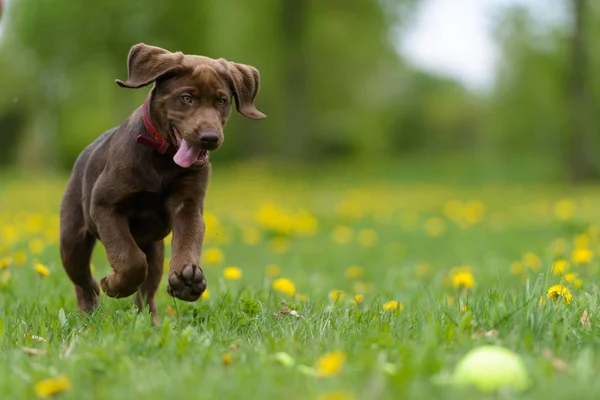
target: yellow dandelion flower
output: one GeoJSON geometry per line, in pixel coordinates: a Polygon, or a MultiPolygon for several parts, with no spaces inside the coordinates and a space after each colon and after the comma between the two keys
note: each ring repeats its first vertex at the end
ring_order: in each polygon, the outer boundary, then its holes
{"type": "Polygon", "coordinates": [[[45,266],[40,263],[35,263],[34,268],[38,274],[42,277],[46,277],[50,275],[50,270],[45,266]]]}
{"type": "Polygon", "coordinates": [[[538,255],[532,252],[528,252],[523,255],[522,264],[533,271],[537,271],[541,270],[542,262],[538,255]]]}
{"type": "Polygon", "coordinates": [[[333,241],[338,244],[345,244],[349,243],[352,239],[354,235],[354,231],[350,227],[343,225],[339,225],[334,228],[331,234],[333,241]]]}
{"type": "Polygon", "coordinates": [[[35,214],[31,214],[26,217],[25,222],[25,228],[28,232],[35,233],[41,232],[43,228],[44,224],[44,216],[41,214],[37,213],[35,214]]]}
{"type": "Polygon", "coordinates": [[[577,249],[582,249],[587,248],[590,246],[591,238],[586,234],[582,234],[575,236],[573,240],[574,248],[577,249]]]}
{"type": "Polygon", "coordinates": [[[344,200],[336,206],[336,211],[342,218],[347,219],[352,219],[356,220],[362,218],[364,214],[364,209],[362,203],[356,200],[344,200]]]}
{"type": "Polygon", "coordinates": [[[357,237],[357,241],[360,246],[367,247],[371,247],[377,242],[378,236],[375,230],[371,229],[363,229],[358,233],[357,237]]]}
{"type": "Polygon", "coordinates": [[[270,231],[283,235],[288,235],[293,233],[297,222],[292,214],[288,211],[273,203],[266,203],[261,206],[256,215],[257,222],[264,228],[270,231]]]}
{"type": "Polygon", "coordinates": [[[273,278],[279,276],[281,272],[280,268],[276,265],[275,264],[271,264],[267,266],[265,271],[268,276],[273,278]]]}
{"type": "Polygon", "coordinates": [[[548,289],[546,297],[550,300],[556,301],[560,298],[562,298],[565,304],[570,304],[573,298],[573,297],[570,291],[566,286],[560,285],[554,285],[548,289]]]}
{"type": "Polygon", "coordinates": [[[46,398],[68,390],[71,388],[71,382],[65,375],[54,378],[47,379],[37,382],[35,385],[35,392],[39,398],[46,398]]]}
{"type": "Polygon", "coordinates": [[[281,278],[276,280],[275,280],[272,285],[273,290],[277,291],[284,294],[288,296],[292,296],[296,293],[296,289],[294,283],[290,280],[285,278],[281,278]]]}
{"type": "Polygon", "coordinates": [[[206,288],[204,292],[202,294],[200,298],[203,300],[205,300],[209,298],[210,296],[210,292],[208,288],[206,288]]]}
{"type": "Polygon", "coordinates": [[[259,243],[261,238],[261,235],[259,230],[254,228],[247,228],[242,231],[242,242],[247,245],[255,245],[259,243]]]}
{"type": "Polygon", "coordinates": [[[471,224],[475,224],[479,222],[483,219],[485,212],[485,208],[484,204],[480,201],[471,201],[466,204],[464,211],[464,217],[467,222],[471,224]]]}
{"type": "Polygon", "coordinates": [[[16,239],[17,234],[15,228],[11,226],[5,226],[2,232],[2,236],[5,237],[3,241],[9,245],[13,243],[16,239]]]}
{"type": "Polygon", "coordinates": [[[555,261],[553,266],[552,269],[552,273],[555,275],[564,275],[568,269],[570,267],[569,266],[566,260],[565,260],[560,259],[555,261]]]}
{"type": "Polygon", "coordinates": [[[592,260],[593,256],[593,252],[590,250],[586,248],[578,248],[573,251],[571,255],[571,261],[575,264],[584,264],[588,263],[592,260]]]}
{"type": "Polygon", "coordinates": [[[524,267],[522,263],[517,261],[510,263],[510,270],[511,274],[516,275],[520,275],[524,273],[524,267]]]}
{"type": "Polygon", "coordinates": [[[318,359],[315,365],[315,369],[317,377],[327,377],[337,375],[342,369],[346,359],[345,353],[341,351],[335,351],[330,353],[329,353],[322,356],[318,359]]]}
{"type": "Polygon", "coordinates": [[[288,238],[282,237],[277,237],[273,239],[272,239],[270,244],[273,252],[279,254],[283,254],[285,253],[289,250],[290,246],[290,241],[288,238]]]}
{"type": "Polygon", "coordinates": [[[396,300],[392,300],[383,304],[383,309],[386,311],[402,311],[404,307],[403,303],[400,302],[396,300]]]}
{"type": "Polygon", "coordinates": [[[294,212],[284,209],[273,203],[265,203],[258,211],[256,215],[256,220],[261,226],[270,231],[286,236],[292,234],[303,236],[312,236],[317,233],[318,221],[311,213],[306,210],[298,210],[294,212]]]}
{"type": "Polygon", "coordinates": [[[232,358],[231,354],[227,353],[222,356],[222,361],[223,365],[227,366],[231,364],[232,362],[232,358]]]}
{"type": "Polygon", "coordinates": [[[448,296],[450,297],[447,297],[446,301],[449,306],[451,306],[455,304],[456,300],[453,296],[448,296]]]}
{"type": "Polygon", "coordinates": [[[230,239],[230,235],[224,228],[218,218],[213,213],[205,212],[203,216],[204,221],[205,225],[205,238],[208,242],[214,240],[214,241],[221,244],[227,243],[230,239]]]}
{"type": "Polygon", "coordinates": [[[475,284],[475,279],[472,273],[468,272],[460,272],[462,273],[455,274],[452,278],[453,285],[457,288],[471,289],[475,284]]]}
{"type": "Polygon", "coordinates": [[[451,200],[444,205],[444,215],[450,220],[456,223],[460,228],[465,229],[481,221],[485,212],[485,207],[481,201],[473,201],[463,204],[457,200],[451,200]]]}
{"type": "Polygon", "coordinates": [[[364,271],[362,267],[358,266],[351,266],[347,268],[345,272],[345,276],[350,279],[359,279],[363,277],[364,275],[364,271]]]}
{"type": "Polygon", "coordinates": [[[311,213],[306,210],[299,210],[294,217],[294,230],[298,235],[305,236],[313,236],[317,233],[318,225],[318,221],[311,213]]]}
{"type": "Polygon", "coordinates": [[[577,273],[570,272],[570,273],[565,274],[564,278],[566,282],[572,284],[574,288],[578,289],[582,287],[583,283],[582,279],[579,278],[577,273]]]}
{"type": "Polygon", "coordinates": [[[427,235],[431,237],[437,237],[442,236],[445,232],[445,223],[443,219],[438,217],[432,217],[427,219],[425,223],[424,229],[427,235]]]}
{"type": "Polygon", "coordinates": [[[224,259],[224,255],[222,251],[220,249],[216,248],[210,248],[206,250],[205,250],[203,255],[205,259],[208,264],[220,264],[222,263],[224,259]]]}
{"type": "Polygon", "coordinates": [[[6,268],[7,267],[13,263],[13,262],[12,258],[8,257],[2,257],[4,258],[0,258],[0,269],[6,268]]]}
{"type": "Polygon", "coordinates": [[[223,270],[223,276],[225,279],[232,280],[236,280],[240,279],[242,275],[242,271],[238,268],[234,266],[230,266],[232,267],[228,267],[223,270]]]}
{"type": "Polygon", "coordinates": [[[39,254],[43,252],[45,248],[45,244],[44,243],[41,239],[34,239],[29,242],[28,246],[31,253],[35,254],[39,254]]]}
{"type": "Polygon", "coordinates": [[[565,221],[568,221],[573,219],[575,212],[575,205],[572,201],[566,200],[561,200],[556,202],[554,206],[554,214],[557,219],[565,221]]]}
{"type": "Polygon", "coordinates": [[[356,294],[358,295],[355,295],[353,300],[352,302],[356,304],[363,304],[364,302],[364,295],[360,294],[356,294]]]}
{"type": "Polygon", "coordinates": [[[467,311],[469,309],[468,305],[464,305],[464,304],[460,306],[460,310],[463,311],[467,311]]]}
{"type": "Polygon", "coordinates": [[[208,212],[204,212],[203,217],[205,224],[206,227],[211,228],[215,227],[221,224],[217,216],[212,213],[208,212]]]}
{"type": "Polygon", "coordinates": [[[317,397],[317,400],[354,400],[356,399],[352,393],[340,391],[339,392],[335,392],[327,393],[321,395],[317,397]]]}
{"type": "Polygon", "coordinates": [[[346,297],[346,293],[344,291],[340,290],[334,290],[336,289],[332,290],[331,290],[329,294],[330,297],[334,302],[341,301],[346,297]]]}

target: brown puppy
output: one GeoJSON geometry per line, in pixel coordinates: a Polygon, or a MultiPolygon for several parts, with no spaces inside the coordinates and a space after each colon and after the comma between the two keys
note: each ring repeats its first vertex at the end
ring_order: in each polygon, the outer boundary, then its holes
{"type": "Polygon", "coordinates": [[[121,87],[138,88],[154,83],[144,105],[135,110],[122,125],[106,132],[86,148],[77,159],[61,205],[60,218],[60,248],[63,265],[75,288],[78,306],[81,311],[90,312],[97,306],[100,287],[90,272],[91,253],[97,239],[103,243],[113,272],[99,282],[103,291],[110,297],[127,297],[137,292],[136,303],[140,310],[147,304],[151,313],[156,317],[155,294],[162,276],[164,257],[164,238],[172,231],[172,256],[168,278],[168,294],[182,300],[196,301],[206,289],[206,281],[200,265],[200,254],[204,235],[203,202],[209,178],[210,167],[208,152],[216,149],[223,143],[223,129],[230,114],[232,101],[241,114],[254,120],[266,117],[253,104],[259,88],[259,72],[252,66],[170,51],[139,43],[131,48],[128,58],[128,81],[115,81],[121,87]]]}

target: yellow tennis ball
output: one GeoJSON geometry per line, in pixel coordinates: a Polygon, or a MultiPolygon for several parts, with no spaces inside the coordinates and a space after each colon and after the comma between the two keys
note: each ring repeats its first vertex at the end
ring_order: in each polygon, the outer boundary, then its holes
{"type": "Polygon", "coordinates": [[[525,390],[529,384],[528,374],[524,363],[520,356],[505,348],[494,346],[482,346],[471,351],[462,358],[457,365],[454,372],[453,381],[455,384],[463,386],[472,385],[477,387],[481,390],[487,392],[493,391],[502,388],[511,388],[515,390],[525,390]]]}

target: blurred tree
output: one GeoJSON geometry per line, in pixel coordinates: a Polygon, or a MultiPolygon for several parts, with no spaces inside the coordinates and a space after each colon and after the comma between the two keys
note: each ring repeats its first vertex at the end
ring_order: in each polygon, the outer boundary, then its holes
{"type": "Polygon", "coordinates": [[[401,34],[403,23],[414,10],[418,2],[414,0],[398,1],[373,1],[355,0],[326,2],[313,0],[311,4],[307,44],[307,60],[309,73],[309,109],[312,126],[308,138],[312,146],[313,156],[327,157],[346,156],[355,160],[359,157],[380,159],[392,153],[389,145],[392,138],[401,133],[395,131],[391,123],[400,108],[395,102],[405,89],[405,73],[409,70],[394,47],[392,37],[401,34]]]}
{"type": "Polygon", "coordinates": [[[285,133],[287,137],[284,151],[287,156],[294,158],[305,157],[312,146],[310,134],[312,128],[310,119],[308,89],[309,81],[309,74],[306,47],[306,35],[309,6],[308,0],[296,0],[292,1],[284,1],[281,7],[281,35],[284,54],[284,63],[283,67],[284,73],[284,92],[290,94],[283,103],[283,115],[286,121],[285,133]]]}
{"type": "Polygon", "coordinates": [[[487,146],[495,150],[496,154],[505,157],[550,158],[562,162],[570,133],[568,121],[569,115],[568,97],[565,89],[569,86],[565,73],[568,67],[568,44],[565,39],[564,26],[547,26],[537,21],[525,8],[515,7],[508,10],[497,22],[496,36],[501,48],[501,52],[496,81],[486,116],[485,125],[487,146]]]}
{"type": "Polygon", "coordinates": [[[589,70],[590,66],[589,59],[589,37],[590,33],[588,23],[591,13],[587,0],[571,0],[573,17],[572,51],[570,93],[571,107],[571,119],[572,127],[570,152],[569,156],[571,177],[576,180],[585,180],[598,178],[598,171],[597,126],[593,120],[592,98],[589,93],[590,79],[589,70]]]}
{"type": "Polygon", "coordinates": [[[30,165],[25,159],[34,160],[45,166],[57,163],[69,169],[77,154],[104,130],[118,124],[143,101],[148,89],[124,90],[112,82],[126,74],[126,55],[131,45],[140,42],[255,65],[261,72],[261,92],[256,103],[269,117],[259,123],[235,116],[229,122],[227,144],[214,157],[232,160],[265,155],[299,159],[342,157],[379,157],[396,155],[396,149],[461,147],[461,143],[470,146],[477,135],[478,111],[472,96],[455,82],[419,74],[403,61],[394,45],[420,0],[355,0],[322,2],[317,0],[256,0],[252,2],[177,0],[176,4],[159,0],[107,1],[83,3],[72,0],[20,0],[5,14],[8,30],[0,45],[0,84],[7,96],[0,99],[0,114],[17,113],[23,122],[12,127],[20,141],[22,163],[30,165]],[[15,104],[7,99],[20,98],[15,104]]]}
{"type": "Polygon", "coordinates": [[[401,154],[429,152],[441,153],[454,152],[463,152],[480,148],[481,140],[481,117],[483,110],[480,97],[469,92],[459,83],[451,79],[438,76],[421,71],[406,72],[404,79],[405,85],[402,94],[396,99],[397,111],[393,123],[393,130],[399,133],[392,138],[391,143],[395,152],[401,154]]]}
{"type": "Polygon", "coordinates": [[[210,1],[176,0],[176,4],[158,0],[110,0],[83,3],[72,0],[21,0],[12,2],[3,10],[3,33],[0,40],[0,133],[5,144],[0,150],[2,160],[17,160],[23,165],[49,167],[57,164],[69,169],[78,153],[104,130],[120,123],[144,98],[149,89],[125,90],[112,83],[126,74],[126,56],[131,45],[141,42],[253,65],[261,71],[261,91],[256,104],[269,118],[258,123],[235,115],[229,121],[227,145],[214,155],[215,160],[229,161],[258,157],[319,161],[338,157],[379,159],[412,153],[482,152],[494,157],[538,157],[564,163],[564,169],[577,179],[595,177],[598,173],[596,140],[600,100],[600,48],[591,45],[600,35],[600,3],[581,0],[565,0],[571,7],[574,24],[547,21],[519,7],[510,7],[497,22],[496,36],[502,48],[497,78],[489,96],[470,92],[455,80],[418,70],[403,59],[395,45],[421,0],[298,0],[210,1]]]}
{"type": "Polygon", "coordinates": [[[538,18],[522,7],[513,7],[507,10],[497,24],[496,36],[501,46],[501,55],[498,76],[491,101],[485,118],[486,146],[505,156],[553,159],[562,165],[566,177],[578,180],[598,178],[598,110],[600,91],[597,68],[590,68],[598,63],[600,54],[596,48],[589,45],[590,37],[600,37],[600,14],[597,7],[581,0],[567,0],[570,7],[573,24],[564,21],[571,20],[546,20],[538,18]]]}

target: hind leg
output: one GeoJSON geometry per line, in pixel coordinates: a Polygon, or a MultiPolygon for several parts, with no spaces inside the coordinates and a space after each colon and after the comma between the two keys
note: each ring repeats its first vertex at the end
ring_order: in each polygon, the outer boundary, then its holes
{"type": "Polygon", "coordinates": [[[149,306],[149,311],[153,317],[153,324],[158,325],[158,319],[155,301],[155,294],[162,278],[164,262],[164,242],[160,240],[141,247],[142,251],[146,254],[148,265],[148,274],[146,279],[137,291],[136,300],[136,305],[141,312],[146,304],[149,306]]]}
{"type": "Polygon", "coordinates": [[[98,304],[98,297],[100,293],[100,289],[98,284],[91,274],[90,265],[91,258],[96,239],[85,229],[85,223],[81,206],[67,188],[67,192],[61,206],[60,225],[60,252],[63,266],[74,286],[79,310],[86,312],[91,312],[98,304]]]}

